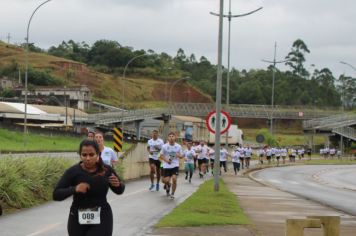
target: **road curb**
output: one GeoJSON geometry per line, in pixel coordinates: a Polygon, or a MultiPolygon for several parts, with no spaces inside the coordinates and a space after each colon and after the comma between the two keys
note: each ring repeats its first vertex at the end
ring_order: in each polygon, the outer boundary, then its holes
{"type": "MultiPolygon", "coordinates": [[[[310,201],[332,209],[339,212],[342,214],[352,215],[353,214],[349,213],[330,205],[327,203],[320,201],[315,200],[296,193],[293,193],[282,189],[278,187],[263,181],[261,181],[257,178],[254,177],[253,174],[257,173],[264,170],[264,169],[271,168],[272,168],[271,165],[270,167],[262,168],[256,168],[256,170],[252,171],[251,170],[248,174],[248,177],[252,180],[260,184],[273,189],[290,194],[302,199],[310,201]]],[[[278,167],[296,166],[294,165],[287,165],[285,166],[280,166],[278,167]]]]}

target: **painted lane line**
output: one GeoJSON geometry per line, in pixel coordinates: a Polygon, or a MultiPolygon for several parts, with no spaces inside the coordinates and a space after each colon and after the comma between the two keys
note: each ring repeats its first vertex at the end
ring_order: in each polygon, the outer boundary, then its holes
{"type": "Polygon", "coordinates": [[[140,193],[145,192],[148,190],[146,189],[140,189],[142,190],[138,190],[127,194],[123,194],[123,195],[117,198],[110,199],[108,202],[110,203],[114,202],[123,198],[129,197],[133,195],[139,194],[140,193]]]}
{"type": "Polygon", "coordinates": [[[267,181],[274,183],[279,184],[283,183],[281,181],[272,179],[273,180],[269,180],[267,181]]]}
{"type": "Polygon", "coordinates": [[[58,222],[60,223],[51,224],[47,226],[42,229],[30,234],[26,235],[27,236],[35,236],[40,235],[47,232],[52,230],[56,228],[62,224],[62,222],[58,222]]]}

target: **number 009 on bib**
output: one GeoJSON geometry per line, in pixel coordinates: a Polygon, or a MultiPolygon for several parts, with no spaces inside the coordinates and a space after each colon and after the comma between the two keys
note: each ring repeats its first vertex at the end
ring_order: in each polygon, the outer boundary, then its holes
{"type": "Polygon", "coordinates": [[[100,224],[100,215],[101,207],[97,207],[99,208],[81,209],[78,210],[79,224],[85,225],[86,224],[100,224]]]}

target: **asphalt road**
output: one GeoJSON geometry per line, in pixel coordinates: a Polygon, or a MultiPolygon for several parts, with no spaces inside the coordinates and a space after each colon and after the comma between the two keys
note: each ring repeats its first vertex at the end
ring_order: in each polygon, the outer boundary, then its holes
{"type": "MultiPolygon", "coordinates": [[[[123,195],[116,195],[111,192],[108,196],[108,200],[113,210],[114,218],[114,230],[113,235],[123,235],[127,236],[134,235],[149,235],[152,230],[152,226],[163,216],[169,212],[177,205],[191,195],[203,181],[197,176],[193,176],[192,183],[190,184],[184,180],[184,174],[181,174],[179,178],[174,200],[167,198],[163,189],[158,192],[150,192],[148,189],[150,183],[148,179],[143,179],[126,183],[126,189],[123,195]]],[[[69,210],[71,203],[71,198],[61,202],[50,202],[43,205],[0,217],[0,236],[60,236],[67,235],[67,221],[69,210]]]]}
{"type": "Polygon", "coordinates": [[[254,173],[252,176],[259,181],[276,187],[282,190],[316,201],[342,211],[351,215],[356,216],[356,206],[355,202],[356,196],[356,165],[311,165],[309,166],[294,166],[279,168],[270,168],[254,173]]]}

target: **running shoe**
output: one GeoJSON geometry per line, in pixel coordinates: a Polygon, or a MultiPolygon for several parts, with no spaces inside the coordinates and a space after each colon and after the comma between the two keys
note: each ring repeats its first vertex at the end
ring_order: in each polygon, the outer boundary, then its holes
{"type": "Polygon", "coordinates": [[[155,184],[151,184],[150,188],[149,189],[151,192],[153,190],[155,186],[153,185],[155,184]]]}
{"type": "Polygon", "coordinates": [[[191,178],[189,178],[189,183],[191,183],[191,178]]]}
{"type": "Polygon", "coordinates": [[[159,184],[156,184],[156,191],[159,191],[159,184]]]}
{"type": "Polygon", "coordinates": [[[171,193],[170,198],[173,199],[175,198],[173,193],[172,195],[171,193]]]}

